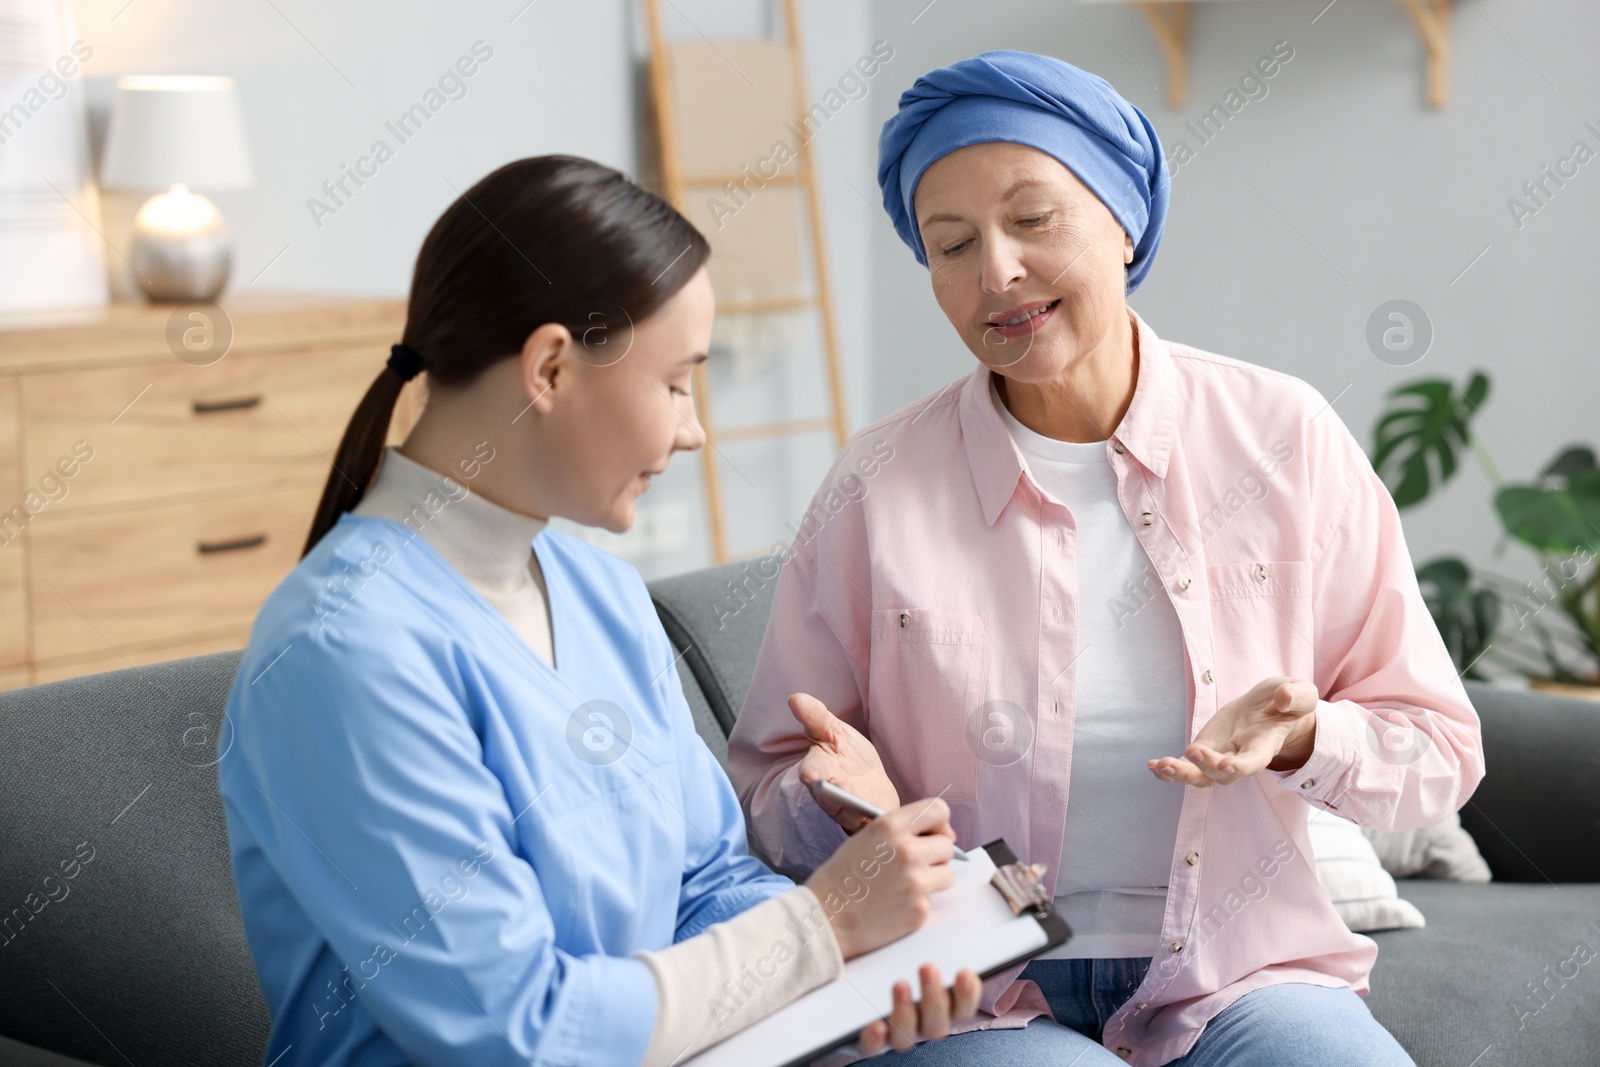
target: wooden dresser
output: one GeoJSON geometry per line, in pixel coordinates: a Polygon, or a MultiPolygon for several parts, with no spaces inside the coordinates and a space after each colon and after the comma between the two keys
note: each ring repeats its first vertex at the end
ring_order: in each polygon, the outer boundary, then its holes
{"type": "MultiPolygon", "coordinates": [[[[252,294],[221,299],[221,320],[171,305],[119,304],[52,325],[0,321],[0,689],[244,646],[260,602],[299,559],[315,507],[349,417],[402,334],[404,301],[252,294]]],[[[401,442],[422,407],[423,387],[419,377],[402,393],[389,440],[401,442]]]]}

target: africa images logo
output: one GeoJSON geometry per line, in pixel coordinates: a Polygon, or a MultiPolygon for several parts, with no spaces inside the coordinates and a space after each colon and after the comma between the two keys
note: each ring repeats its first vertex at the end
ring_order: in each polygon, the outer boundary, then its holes
{"type": "Polygon", "coordinates": [[[968,720],[966,734],[968,746],[982,763],[1000,767],[1012,765],[1022,759],[1031,748],[1034,735],[1033,722],[1018,704],[1000,698],[986,702],[975,709],[968,720]]]}
{"type": "Polygon", "coordinates": [[[1366,730],[1368,747],[1384,761],[1396,765],[1410,765],[1423,757],[1431,746],[1431,737],[1398,711],[1385,712],[1381,709],[1373,712],[1367,722],[1366,730]]]}
{"type": "Polygon", "coordinates": [[[569,748],[580,761],[597,766],[609,765],[620,759],[631,746],[631,719],[619,705],[604,699],[594,699],[579,705],[569,717],[566,729],[566,737],[569,748]]]}

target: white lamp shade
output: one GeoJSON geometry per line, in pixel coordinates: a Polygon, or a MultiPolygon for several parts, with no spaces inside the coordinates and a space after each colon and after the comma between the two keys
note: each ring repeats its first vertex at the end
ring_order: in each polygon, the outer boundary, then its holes
{"type": "Polygon", "coordinates": [[[196,76],[124,76],[118,79],[101,172],[101,184],[108,188],[164,190],[176,182],[199,191],[237,189],[252,185],[254,176],[241,113],[231,78],[196,76]]]}

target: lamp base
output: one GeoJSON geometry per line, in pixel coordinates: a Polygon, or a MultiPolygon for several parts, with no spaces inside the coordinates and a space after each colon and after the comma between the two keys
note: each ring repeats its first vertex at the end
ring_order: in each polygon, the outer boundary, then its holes
{"type": "Polygon", "coordinates": [[[141,290],[150,301],[211,302],[225,287],[231,270],[232,242],[216,208],[206,198],[175,185],[174,190],[153,197],[138,211],[129,258],[141,290]]]}

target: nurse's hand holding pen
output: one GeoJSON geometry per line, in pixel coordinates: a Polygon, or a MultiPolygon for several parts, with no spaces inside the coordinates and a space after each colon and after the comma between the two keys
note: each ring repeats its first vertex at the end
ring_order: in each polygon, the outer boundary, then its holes
{"type": "MultiPolygon", "coordinates": [[[[821,901],[846,960],[892,942],[920,927],[932,913],[929,894],[952,885],[955,835],[949,823],[949,807],[937,797],[902,806],[867,739],[832,716],[818,700],[799,693],[789,701],[817,752],[818,742],[812,731],[837,737],[867,773],[846,777],[831,772],[812,779],[806,769],[813,756],[808,755],[800,770],[807,784],[831,778],[886,811],[877,819],[846,810],[853,836],[814,872],[805,883],[821,901]],[[871,767],[882,783],[872,781],[871,767]],[[861,792],[865,780],[870,792],[861,792]]],[[[874,1054],[889,1046],[902,1050],[912,1047],[918,1039],[945,1037],[952,1022],[974,1017],[983,987],[977,973],[967,969],[956,974],[953,988],[946,990],[937,967],[925,963],[919,972],[921,996],[915,1001],[909,982],[895,985],[891,1015],[862,1029],[858,1042],[863,1052],[874,1054]]]]}

